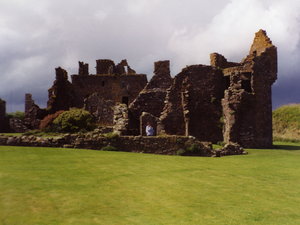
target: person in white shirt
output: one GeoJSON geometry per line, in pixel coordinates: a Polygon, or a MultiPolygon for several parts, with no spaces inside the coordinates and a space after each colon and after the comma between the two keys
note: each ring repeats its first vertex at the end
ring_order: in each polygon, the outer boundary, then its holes
{"type": "Polygon", "coordinates": [[[154,136],[154,129],[148,121],[146,128],[146,135],[149,136],[154,136]]]}

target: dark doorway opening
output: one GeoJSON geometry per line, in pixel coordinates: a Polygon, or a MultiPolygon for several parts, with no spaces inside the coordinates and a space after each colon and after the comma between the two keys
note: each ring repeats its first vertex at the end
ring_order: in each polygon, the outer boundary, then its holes
{"type": "Polygon", "coordinates": [[[123,98],[122,96],[122,103],[127,105],[128,107],[129,99],[129,98],[124,96],[123,98]]]}

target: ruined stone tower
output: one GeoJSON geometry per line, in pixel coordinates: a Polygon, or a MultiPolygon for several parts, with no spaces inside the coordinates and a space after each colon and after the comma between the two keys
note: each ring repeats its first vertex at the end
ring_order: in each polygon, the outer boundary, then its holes
{"type": "Polygon", "coordinates": [[[223,73],[227,80],[228,88],[226,89],[224,98],[222,102],[225,126],[224,129],[224,142],[236,142],[245,147],[272,147],[272,112],[271,87],[277,78],[277,48],[273,45],[271,41],[267,36],[265,31],[261,30],[255,34],[255,38],[250,50],[249,54],[239,65],[232,67],[227,67],[223,68],[223,73]]]}

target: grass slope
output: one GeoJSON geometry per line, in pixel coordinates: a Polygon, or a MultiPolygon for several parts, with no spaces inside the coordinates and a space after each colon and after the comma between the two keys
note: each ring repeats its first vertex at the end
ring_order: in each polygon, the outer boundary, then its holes
{"type": "Polygon", "coordinates": [[[46,148],[0,147],[0,224],[4,225],[19,224],[33,225],[60,224],[69,225],[114,224],[119,225],[150,224],[154,225],[165,224],[241,225],[296,225],[300,224],[300,143],[294,144],[277,143],[279,149],[273,150],[249,150],[250,154],[245,156],[236,156],[216,158],[167,156],[130,153],[46,148]]]}
{"type": "Polygon", "coordinates": [[[300,104],[292,104],[290,105],[284,105],[273,111],[273,134],[276,140],[300,140],[300,104]]]}

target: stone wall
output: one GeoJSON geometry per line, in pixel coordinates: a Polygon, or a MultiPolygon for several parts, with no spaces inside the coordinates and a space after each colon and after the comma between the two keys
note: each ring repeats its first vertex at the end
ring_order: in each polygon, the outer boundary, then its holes
{"type": "Polygon", "coordinates": [[[10,132],[15,133],[23,133],[27,131],[28,131],[28,129],[26,125],[25,125],[23,120],[16,118],[10,118],[9,121],[10,132]]]}
{"type": "Polygon", "coordinates": [[[34,100],[32,98],[32,94],[28,93],[26,93],[25,96],[25,116],[26,114],[28,115],[30,110],[35,104],[34,100]]]}
{"type": "Polygon", "coordinates": [[[224,76],[229,80],[229,87],[225,92],[225,96],[222,101],[224,118],[225,125],[224,130],[224,142],[235,142],[240,144],[244,147],[259,148],[267,148],[272,146],[272,112],[271,87],[277,78],[277,50],[270,40],[267,36],[265,31],[261,30],[256,34],[248,56],[240,63],[240,66],[223,69],[224,76]]]}
{"type": "Polygon", "coordinates": [[[46,147],[57,147],[72,148],[91,149],[100,150],[104,147],[110,146],[114,147],[117,151],[129,152],[148,153],[156,154],[175,155],[179,153],[182,155],[199,156],[217,156],[230,155],[247,154],[240,146],[233,144],[228,145],[223,149],[217,150],[213,150],[210,143],[202,142],[197,141],[194,137],[172,136],[159,137],[155,136],[150,137],[140,136],[121,136],[107,137],[97,134],[90,133],[85,135],[67,134],[62,137],[52,138],[45,138],[30,136],[11,137],[0,135],[0,145],[19,146],[46,147]]]}
{"type": "Polygon", "coordinates": [[[157,122],[157,132],[172,135],[192,135],[202,141],[210,141],[215,143],[223,140],[227,143],[235,142],[247,147],[272,147],[272,110],[271,87],[277,78],[277,50],[267,35],[265,31],[261,30],[256,34],[248,55],[240,63],[228,61],[223,55],[216,53],[210,54],[211,66],[199,65],[186,66],[173,80],[170,74],[170,61],[159,61],[154,63],[154,75],[148,84],[146,75],[136,73],[124,59],[117,66],[112,60],[104,59],[97,60],[96,75],[89,75],[88,65],[80,61],[78,75],[71,75],[72,83],[69,82],[67,72],[61,68],[56,68],[56,79],[53,85],[49,90],[49,98],[47,112],[40,110],[34,103],[31,98],[26,99],[26,112],[30,112],[31,121],[36,122],[33,118],[38,118],[45,113],[53,113],[59,110],[66,110],[72,107],[85,108],[98,118],[98,122],[105,127],[114,124],[120,124],[118,120],[113,121],[113,113],[112,106],[120,103],[128,105],[128,129],[126,133],[132,135],[143,135],[143,116],[141,121],[142,113],[147,113],[155,118],[159,118],[157,122]]]}
{"type": "Polygon", "coordinates": [[[85,98],[97,92],[103,99],[121,103],[130,104],[138,95],[147,83],[146,75],[139,74],[135,75],[120,75],[112,74],[110,75],[107,74],[103,75],[92,75],[86,76],[72,75],[72,83],[77,95],[77,103],[79,107],[83,107],[83,103],[85,98]]]}
{"type": "Polygon", "coordinates": [[[214,67],[222,69],[231,67],[238,66],[241,64],[233,62],[228,62],[226,58],[222,55],[217,53],[213,53],[211,54],[210,55],[210,65],[214,67]]]}
{"type": "Polygon", "coordinates": [[[90,112],[96,119],[97,124],[101,126],[112,126],[113,122],[115,102],[111,100],[105,100],[99,93],[95,93],[87,97],[84,101],[84,109],[90,112]]]}
{"type": "MultiPolygon", "coordinates": [[[[56,112],[57,111],[63,110],[67,110],[72,107],[80,106],[81,104],[81,107],[83,103],[78,102],[78,96],[73,86],[68,80],[68,72],[60,67],[59,67],[55,69],[56,71],[56,78],[54,82],[52,87],[48,90],[48,95],[49,99],[47,103],[47,108],[49,113],[52,114],[56,112]]],[[[86,76],[81,76],[84,77],[86,76]]]]}
{"type": "Polygon", "coordinates": [[[128,65],[127,60],[123,60],[117,65],[111,60],[105,59],[97,60],[96,75],[90,75],[84,76],[75,74],[71,76],[72,82],[73,87],[76,92],[77,102],[77,107],[83,107],[84,99],[96,93],[100,96],[105,100],[109,100],[118,103],[123,103],[129,105],[138,95],[147,83],[147,79],[146,75],[142,74],[138,74],[128,65]]]}
{"type": "Polygon", "coordinates": [[[141,135],[140,122],[140,118],[143,112],[149,113],[155,117],[159,117],[164,108],[165,102],[165,98],[167,93],[167,89],[171,86],[173,80],[170,74],[170,61],[159,61],[154,63],[154,75],[150,81],[146,86],[140,93],[136,99],[130,104],[129,109],[129,131],[131,135],[141,135]]]}
{"type": "Polygon", "coordinates": [[[0,132],[4,132],[7,131],[7,127],[8,129],[7,125],[6,110],[6,102],[0,98],[0,132]]]}
{"type": "Polygon", "coordinates": [[[113,126],[113,107],[118,103],[122,103],[128,105],[135,99],[147,83],[147,77],[143,74],[137,74],[128,64],[126,60],[122,60],[119,64],[115,65],[112,60],[97,60],[97,75],[89,75],[88,65],[83,62],[79,62],[78,75],[72,75],[72,82],[68,82],[68,75],[66,71],[60,67],[56,68],[56,78],[52,86],[48,91],[49,98],[47,104],[47,109],[40,109],[33,101],[31,94],[26,94],[25,101],[25,124],[30,129],[38,129],[40,120],[46,116],[62,110],[67,110],[73,107],[80,108],[84,108],[91,112],[96,117],[98,125],[103,126],[113,126]]]}
{"type": "MultiPolygon", "coordinates": [[[[40,122],[46,115],[50,112],[44,109],[40,109],[40,107],[39,106],[35,104],[34,99],[33,101],[32,96],[30,93],[26,93],[28,94],[25,94],[25,111],[24,126],[28,129],[39,129],[40,122]]],[[[14,130],[14,129],[15,128],[11,129],[14,130]]]]}
{"type": "Polygon", "coordinates": [[[115,66],[115,65],[114,61],[113,61],[109,59],[98,59],[100,60],[96,60],[96,73],[99,74],[113,74],[113,70],[115,66]]]}
{"type": "Polygon", "coordinates": [[[126,104],[117,104],[116,106],[115,104],[113,115],[113,131],[119,135],[126,135],[128,132],[128,108],[126,104]]]}
{"type": "Polygon", "coordinates": [[[222,116],[221,100],[225,89],[222,71],[209,66],[197,65],[185,67],[174,79],[174,82],[167,94],[166,100],[166,104],[160,118],[164,130],[167,134],[186,135],[191,135],[197,137],[199,140],[216,142],[222,140],[222,125],[219,120],[222,116]]]}
{"type": "Polygon", "coordinates": [[[78,75],[86,76],[89,75],[89,65],[86,63],[79,61],[79,64],[78,75]]]}

